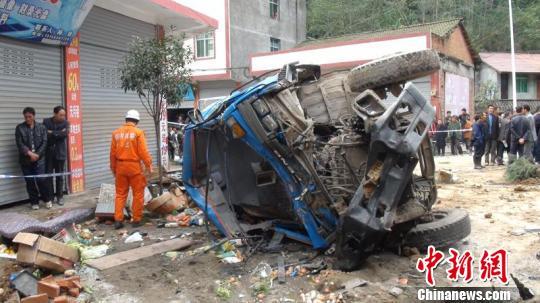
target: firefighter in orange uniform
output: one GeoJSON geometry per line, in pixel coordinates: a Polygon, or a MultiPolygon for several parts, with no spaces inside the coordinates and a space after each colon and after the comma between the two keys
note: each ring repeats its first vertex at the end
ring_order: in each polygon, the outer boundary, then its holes
{"type": "Polygon", "coordinates": [[[143,172],[143,163],[147,173],[152,173],[152,159],[147,147],[145,136],[143,131],[136,127],[140,119],[139,111],[133,110],[129,110],[126,115],[125,119],[126,123],[112,133],[112,138],[110,152],[110,167],[112,172],[115,177],[116,195],[115,202],[115,229],[123,228],[124,210],[130,186],[133,192],[132,213],[132,226],[135,227],[141,226],[144,202],[144,190],[146,186],[146,178],[143,172]]]}

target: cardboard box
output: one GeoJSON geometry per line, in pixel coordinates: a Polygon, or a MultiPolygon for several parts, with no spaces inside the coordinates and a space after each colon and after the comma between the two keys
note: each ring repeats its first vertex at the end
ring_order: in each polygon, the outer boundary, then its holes
{"type": "Polygon", "coordinates": [[[14,243],[18,243],[19,247],[17,257],[18,262],[30,265],[34,265],[38,267],[58,272],[62,272],[73,267],[73,264],[79,261],[79,253],[77,249],[68,246],[60,242],[52,240],[46,237],[35,234],[20,232],[13,240],[14,243]]]}

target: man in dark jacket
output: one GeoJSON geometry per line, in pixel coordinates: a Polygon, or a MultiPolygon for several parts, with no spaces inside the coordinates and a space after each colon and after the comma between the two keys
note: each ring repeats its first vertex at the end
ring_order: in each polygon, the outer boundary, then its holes
{"type": "MultiPolygon", "coordinates": [[[[46,163],[46,173],[63,173],[65,170],[65,162],[67,158],[67,147],[66,140],[69,130],[69,124],[66,118],[66,111],[64,107],[60,106],[56,106],[53,111],[55,116],[43,120],[43,124],[47,129],[47,140],[46,163]]],[[[49,191],[51,195],[54,193],[56,197],[56,201],[59,205],[63,205],[64,180],[64,176],[58,176],[55,178],[49,178],[49,191]],[[54,188],[53,179],[56,181],[56,188],[54,188]]]]}
{"type": "Polygon", "coordinates": [[[442,120],[438,120],[436,132],[435,137],[435,142],[436,147],[437,155],[440,155],[444,156],[445,152],[446,140],[448,134],[447,131],[448,130],[447,125],[443,124],[442,120]]]}
{"type": "Polygon", "coordinates": [[[486,132],[484,129],[485,127],[480,115],[476,114],[474,118],[475,121],[473,125],[473,135],[472,142],[474,147],[474,151],[473,160],[475,169],[480,169],[484,167],[481,164],[481,159],[484,154],[485,144],[485,136],[486,132]]]}
{"type": "Polygon", "coordinates": [[[529,129],[530,125],[528,120],[523,114],[523,107],[519,105],[516,109],[516,114],[512,117],[510,125],[510,132],[511,140],[508,164],[511,164],[515,159],[518,154],[520,158],[524,156],[524,147],[529,137],[529,129]]]}
{"type": "Polygon", "coordinates": [[[466,108],[462,108],[461,113],[459,116],[459,120],[462,128],[464,128],[465,123],[469,120],[470,120],[470,117],[468,113],[466,108]]]}
{"type": "MultiPolygon", "coordinates": [[[[45,173],[45,156],[47,144],[47,130],[43,125],[35,121],[35,109],[28,107],[23,110],[25,122],[19,124],[16,128],[15,133],[16,143],[19,154],[19,162],[24,176],[40,175],[45,173]]],[[[46,178],[36,177],[32,178],[25,178],[27,191],[32,209],[36,210],[39,209],[39,200],[40,194],[47,208],[51,208],[52,204],[46,178]]]]}
{"type": "Polygon", "coordinates": [[[490,164],[495,165],[497,148],[497,143],[499,135],[499,118],[494,111],[495,109],[493,105],[488,105],[488,114],[486,122],[487,124],[487,136],[485,142],[485,161],[486,165],[490,164]],[[489,158],[491,154],[491,159],[489,158]]]}

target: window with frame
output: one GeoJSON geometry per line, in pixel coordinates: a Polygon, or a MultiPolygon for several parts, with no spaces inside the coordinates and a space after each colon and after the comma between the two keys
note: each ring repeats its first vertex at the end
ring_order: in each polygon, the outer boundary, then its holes
{"type": "Polygon", "coordinates": [[[195,36],[195,59],[213,58],[215,56],[214,39],[214,32],[210,32],[201,34],[195,36]]]}
{"type": "Polygon", "coordinates": [[[273,19],[279,19],[279,0],[269,0],[270,17],[273,19]]]}
{"type": "Polygon", "coordinates": [[[272,38],[271,36],[270,41],[270,51],[272,52],[281,50],[281,40],[276,38],[272,38]]]}
{"type": "Polygon", "coordinates": [[[526,75],[517,75],[516,78],[516,92],[519,93],[527,93],[528,91],[528,76],[526,75]]]}

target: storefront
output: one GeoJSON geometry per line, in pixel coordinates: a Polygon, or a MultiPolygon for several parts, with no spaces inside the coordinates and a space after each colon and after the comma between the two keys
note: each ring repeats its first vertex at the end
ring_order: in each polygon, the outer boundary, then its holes
{"type": "MultiPolygon", "coordinates": [[[[106,1],[76,0],[55,7],[53,2],[33,1],[13,1],[13,7],[0,1],[0,127],[0,175],[21,175],[14,137],[15,126],[23,121],[22,109],[29,105],[36,109],[36,120],[40,122],[51,115],[54,106],[62,105],[66,106],[71,123],[68,167],[79,161],[77,168],[68,183],[72,191],[96,188],[102,183],[114,181],[109,169],[109,149],[111,132],[123,123],[125,112],[130,109],[138,109],[142,116],[140,125],[146,132],[149,147],[155,159],[157,151],[153,123],[135,93],[123,91],[120,87],[119,63],[127,52],[130,43],[135,36],[146,38],[156,37],[158,29],[168,34],[186,34],[217,27],[217,21],[171,0],[134,0],[129,2],[117,0],[106,1]],[[22,27],[18,23],[29,24],[27,18],[33,18],[38,5],[44,6],[40,13],[57,19],[42,21],[59,22],[58,26],[39,27],[43,34],[37,35],[38,24],[25,31],[14,31],[22,27]],[[67,11],[78,18],[70,23],[60,16],[67,11]],[[69,26],[73,29],[69,34],[60,30],[60,26],[69,26]],[[77,45],[68,48],[64,45],[73,39],[77,45]],[[49,34],[53,28],[59,37],[49,34]],[[8,13],[7,22],[1,18],[8,13]],[[29,2],[36,4],[30,8],[29,2]]],[[[0,179],[0,205],[16,201],[25,200],[27,196],[23,179],[0,179]]]]}

